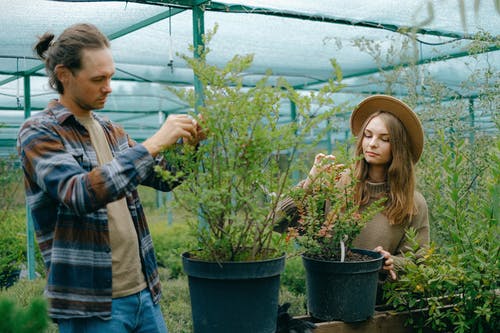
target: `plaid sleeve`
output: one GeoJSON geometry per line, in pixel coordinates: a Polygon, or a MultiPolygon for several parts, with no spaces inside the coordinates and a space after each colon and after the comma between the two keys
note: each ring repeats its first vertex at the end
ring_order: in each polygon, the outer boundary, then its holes
{"type": "Polygon", "coordinates": [[[140,144],[118,152],[112,162],[99,167],[95,155],[87,153],[94,150],[89,145],[87,148],[72,128],[58,127],[48,122],[32,120],[25,123],[19,133],[19,151],[24,171],[28,179],[46,193],[80,215],[97,210],[110,202],[117,200],[136,187],[144,179],[148,176],[153,164],[153,159],[140,144]]]}

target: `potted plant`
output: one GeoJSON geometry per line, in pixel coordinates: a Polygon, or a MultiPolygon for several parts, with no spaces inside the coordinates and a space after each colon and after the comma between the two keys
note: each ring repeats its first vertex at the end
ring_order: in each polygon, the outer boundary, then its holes
{"type": "MultiPolygon", "coordinates": [[[[333,79],[321,91],[306,95],[299,94],[284,80],[276,79],[271,82],[271,73],[248,88],[244,85],[244,72],[252,63],[252,55],[236,56],[221,68],[207,62],[208,46],[195,57],[182,56],[203,85],[203,103],[195,108],[202,117],[201,124],[207,139],[197,148],[182,147],[183,153],[177,162],[190,172],[175,175],[185,178],[182,184],[174,193],[177,202],[200,219],[192,228],[198,240],[197,249],[186,252],[182,255],[183,267],[189,279],[194,332],[275,332],[280,278],[285,262],[283,235],[274,232],[275,216],[270,214],[291,184],[291,175],[299,151],[314,142],[306,142],[305,138],[316,126],[330,117],[339,108],[325,106],[332,105],[331,94],[341,88],[333,79]],[[284,99],[295,105],[297,121],[283,121],[281,114],[284,99]]],[[[193,91],[180,90],[176,93],[194,108],[197,97],[193,91]]],[[[174,157],[179,155],[168,150],[163,153],[174,157]]],[[[212,34],[208,33],[205,42],[206,46],[212,34]]],[[[168,172],[161,177],[174,177],[168,172]]]]}
{"type": "Polygon", "coordinates": [[[362,208],[354,201],[354,191],[356,180],[352,176],[354,163],[340,164],[333,164],[331,160],[323,159],[318,167],[326,171],[307,181],[307,186],[298,186],[292,189],[290,196],[297,208],[298,220],[296,225],[288,228],[288,239],[295,239],[300,248],[306,273],[306,283],[308,310],[312,317],[325,321],[338,320],[349,322],[362,321],[373,315],[376,297],[378,273],[382,266],[382,255],[374,251],[352,248],[352,243],[367,222],[382,209],[382,199],[362,208]]]}

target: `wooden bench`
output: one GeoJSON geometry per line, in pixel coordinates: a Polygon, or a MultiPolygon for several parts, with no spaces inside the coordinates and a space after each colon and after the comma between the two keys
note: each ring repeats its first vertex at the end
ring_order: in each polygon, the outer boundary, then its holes
{"type": "MultiPolygon", "coordinates": [[[[415,333],[417,330],[404,326],[410,314],[407,312],[396,312],[392,310],[388,310],[386,311],[376,311],[372,317],[365,321],[353,323],[348,323],[340,321],[321,322],[307,316],[301,316],[296,318],[304,319],[315,323],[318,327],[312,332],[317,333],[415,333]]],[[[424,329],[422,333],[433,333],[435,332],[429,329],[424,329]]]]}

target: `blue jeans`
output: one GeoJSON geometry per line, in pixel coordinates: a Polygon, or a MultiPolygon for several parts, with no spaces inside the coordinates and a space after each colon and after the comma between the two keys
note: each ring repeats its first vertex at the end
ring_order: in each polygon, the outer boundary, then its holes
{"type": "Polygon", "coordinates": [[[148,289],[145,289],[140,292],[126,297],[116,298],[112,300],[112,320],[104,320],[98,317],[82,318],[78,318],[58,320],[59,329],[61,333],[153,333],[169,333],[163,318],[159,304],[154,304],[148,289]]]}

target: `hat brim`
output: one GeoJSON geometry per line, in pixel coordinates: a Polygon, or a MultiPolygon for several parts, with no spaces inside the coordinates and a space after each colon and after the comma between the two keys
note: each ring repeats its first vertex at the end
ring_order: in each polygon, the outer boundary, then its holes
{"type": "Polygon", "coordinates": [[[373,95],[363,100],[356,108],[351,115],[350,124],[353,135],[358,136],[361,130],[363,125],[371,115],[379,111],[384,111],[392,114],[401,121],[405,128],[411,141],[413,160],[415,164],[419,160],[422,153],[424,140],[423,128],[420,121],[416,115],[408,105],[396,98],[386,95],[373,95]]]}

